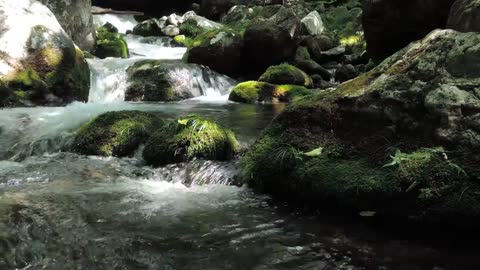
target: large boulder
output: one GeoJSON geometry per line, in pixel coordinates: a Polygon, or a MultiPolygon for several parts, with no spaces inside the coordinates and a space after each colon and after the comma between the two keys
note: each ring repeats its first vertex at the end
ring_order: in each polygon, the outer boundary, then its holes
{"type": "Polygon", "coordinates": [[[70,36],[76,45],[80,47],[83,50],[89,51],[93,49],[95,42],[95,29],[93,23],[93,18],[91,10],[92,9],[91,0],[38,0],[49,8],[54,14],[62,27],[70,36]]]}
{"type": "Polygon", "coordinates": [[[4,86],[4,95],[10,106],[21,105],[62,105],[76,100],[81,101],[87,101],[89,92],[90,76],[89,68],[82,52],[73,42],[60,25],[54,15],[47,7],[36,1],[30,0],[20,0],[18,1],[0,1],[0,80],[4,86]]]}
{"type": "Polygon", "coordinates": [[[476,0],[456,0],[451,9],[447,25],[447,28],[452,29],[463,32],[480,32],[480,1],[476,0]]]}
{"type": "Polygon", "coordinates": [[[181,61],[175,60],[144,60],[137,62],[127,69],[128,79],[130,83],[126,91],[125,99],[128,101],[177,101],[200,96],[205,95],[208,88],[216,88],[225,87],[224,91],[229,91],[228,86],[231,82],[231,78],[218,74],[200,66],[193,64],[187,64],[181,61]]]}
{"type": "Polygon", "coordinates": [[[267,8],[263,13],[264,17],[256,18],[246,30],[244,35],[245,47],[245,60],[249,71],[256,72],[264,70],[270,66],[275,65],[290,59],[294,56],[299,38],[302,33],[302,25],[300,21],[292,11],[282,6],[272,6],[267,8]]]}
{"type": "Polygon", "coordinates": [[[367,0],[363,2],[363,25],[369,53],[374,60],[379,61],[391,55],[411,42],[422,38],[427,34],[434,29],[446,27],[449,12],[454,0],[410,0],[406,1],[386,0],[367,0]]]}
{"type": "Polygon", "coordinates": [[[195,158],[200,158],[210,160],[231,160],[240,151],[240,146],[233,132],[212,120],[193,115],[189,115],[172,122],[152,135],[146,144],[143,154],[144,159],[149,165],[158,166],[189,161],[195,158]]]}
{"type": "Polygon", "coordinates": [[[231,76],[238,75],[242,69],[243,53],[244,43],[240,34],[234,31],[227,29],[218,29],[203,33],[194,39],[192,45],[187,52],[186,58],[188,62],[207,66],[218,72],[231,76]]]}
{"type": "Polygon", "coordinates": [[[450,30],[438,30],[395,54],[372,70],[341,85],[336,90],[326,90],[316,95],[299,100],[278,116],[247,154],[243,161],[245,173],[253,186],[282,199],[302,202],[314,207],[336,206],[349,211],[367,211],[382,216],[392,216],[419,221],[451,223],[477,227],[480,220],[480,123],[480,57],[480,35],[476,33],[460,33],[450,30]]]}
{"type": "Polygon", "coordinates": [[[153,132],[163,126],[163,122],[159,117],[154,114],[140,111],[120,111],[116,112],[108,112],[97,117],[86,123],[80,127],[76,134],[73,145],[74,152],[87,155],[113,156],[122,157],[132,155],[138,147],[148,139],[153,132]]]}

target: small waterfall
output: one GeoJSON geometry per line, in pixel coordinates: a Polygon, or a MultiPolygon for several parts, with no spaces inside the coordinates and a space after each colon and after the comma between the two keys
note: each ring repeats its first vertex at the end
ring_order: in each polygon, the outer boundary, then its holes
{"type": "MultiPolygon", "coordinates": [[[[125,36],[130,52],[131,57],[128,59],[110,58],[104,59],[91,59],[87,60],[91,70],[91,87],[90,91],[89,102],[100,103],[116,102],[125,100],[125,93],[128,87],[128,77],[125,71],[135,63],[141,60],[180,60],[186,52],[186,48],[182,47],[176,47],[172,39],[168,37],[143,37],[131,34],[125,36]]],[[[169,65],[168,75],[172,82],[178,92],[187,92],[192,93],[196,100],[207,101],[226,101],[229,93],[235,84],[235,81],[227,76],[215,72],[205,67],[192,64],[186,64],[178,61],[178,65],[169,65]]],[[[95,25],[100,26],[109,22],[118,28],[119,32],[123,33],[134,28],[137,23],[132,15],[119,15],[108,14],[104,15],[94,15],[95,25]]]]}
{"type": "Polygon", "coordinates": [[[138,23],[135,19],[133,15],[129,15],[109,14],[104,14],[100,15],[95,15],[93,16],[94,26],[97,28],[102,26],[106,23],[108,23],[108,22],[112,24],[117,28],[119,32],[124,34],[128,31],[133,29],[138,23]]]}
{"type": "Polygon", "coordinates": [[[133,59],[107,58],[109,59],[89,59],[87,60],[89,64],[91,73],[91,77],[90,79],[91,83],[89,95],[89,102],[93,102],[97,103],[101,102],[105,103],[106,102],[123,101],[125,96],[125,92],[128,86],[126,70],[130,65],[134,64],[137,60],[133,59]]]}

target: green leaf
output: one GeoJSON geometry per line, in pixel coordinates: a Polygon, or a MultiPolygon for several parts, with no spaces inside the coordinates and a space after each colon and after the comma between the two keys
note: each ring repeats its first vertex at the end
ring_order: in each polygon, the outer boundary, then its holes
{"type": "Polygon", "coordinates": [[[318,147],[320,148],[317,148],[309,152],[305,153],[303,153],[307,156],[311,157],[315,157],[320,156],[323,152],[323,147],[318,147]]]}

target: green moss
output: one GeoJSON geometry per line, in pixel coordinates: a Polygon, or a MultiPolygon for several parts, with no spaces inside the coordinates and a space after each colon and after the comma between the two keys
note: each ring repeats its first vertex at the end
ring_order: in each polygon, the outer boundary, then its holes
{"type": "Polygon", "coordinates": [[[193,39],[184,35],[177,35],[179,36],[175,36],[174,39],[175,42],[188,48],[193,46],[193,39]]]}
{"type": "Polygon", "coordinates": [[[313,94],[313,91],[304,87],[296,85],[281,85],[277,86],[272,84],[262,82],[252,81],[248,81],[239,84],[233,89],[228,99],[235,102],[244,103],[269,102],[289,102],[303,96],[309,95],[313,94]]]}
{"type": "Polygon", "coordinates": [[[224,45],[228,45],[228,42],[233,42],[234,39],[239,36],[239,33],[228,27],[223,27],[221,28],[207,31],[200,34],[196,37],[194,39],[191,45],[191,47],[203,47],[212,45],[216,42],[221,40],[218,37],[220,35],[224,36],[221,39],[224,45]]]}
{"type": "Polygon", "coordinates": [[[190,19],[186,21],[179,26],[180,32],[183,35],[190,38],[194,38],[201,34],[204,30],[203,28],[199,27],[196,21],[192,19],[190,19]]]}
{"type": "Polygon", "coordinates": [[[310,89],[308,89],[302,86],[294,85],[280,85],[276,87],[276,95],[279,99],[280,101],[285,102],[289,102],[294,101],[302,97],[312,95],[314,92],[310,89]]]}
{"type": "Polygon", "coordinates": [[[363,159],[348,160],[321,156],[308,160],[297,167],[293,173],[297,179],[303,179],[300,191],[303,196],[307,196],[310,200],[314,200],[320,196],[325,200],[334,200],[337,204],[357,207],[361,206],[365,207],[372,206],[378,197],[391,197],[391,194],[396,191],[394,183],[389,171],[381,168],[376,168],[363,159]]]}
{"type": "Polygon", "coordinates": [[[281,85],[286,84],[295,85],[299,85],[307,87],[312,87],[313,85],[312,79],[306,73],[294,66],[289,64],[282,64],[270,67],[259,79],[259,81],[275,84],[281,85]]]}
{"type": "Polygon", "coordinates": [[[97,40],[95,52],[95,55],[100,58],[113,57],[128,58],[129,56],[128,46],[125,40],[121,34],[116,33],[112,33],[103,27],[97,28],[97,40]]]}
{"type": "Polygon", "coordinates": [[[153,131],[163,126],[163,121],[153,114],[139,111],[120,111],[118,112],[108,112],[97,117],[81,126],[75,137],[74,146],[74,150],[79,153],[88,155],[117,156],[121,157],[131,155],[141,143],[145,142],[153,131]]]}
{"type": "Polygon", "coordinates": [[[295,60],[298,61],[307,60],[311,60],[311,58],[310,54],[308,50],[308,48],[301,46],[297,48],[295,56],[295,60]]]}
{"type": "Polygon", "coordinates": [[[7,79],[8,83],[11,84],[19,84],[25,86],[32,86],[37,82],[41,81],[41,78],[37,72],[31,68],[26,69],[16,73],[12,76],[8,78],[7,79]]]}
{"type": "Polygon", "coordinates": [[[254,81],[248,81],[239,84],[233,88],[232,92],[230,93],[229,100],[236,102],[243,103],[255,103],[259,101],[261,89],[267,84],[263,83],[254,81]]]}
{"type": "Polygon", "coordinates": [[[156,132],[147,142],[143,155],[148,164],[156,166],[187,161],[197,158],[201,158],[215,160],[231,160],[240,149],[240,146],[231,130],[225,128],[211,120],[194,115],[190,115],[179,119],[170,123],[164,128],[156,132]]]}

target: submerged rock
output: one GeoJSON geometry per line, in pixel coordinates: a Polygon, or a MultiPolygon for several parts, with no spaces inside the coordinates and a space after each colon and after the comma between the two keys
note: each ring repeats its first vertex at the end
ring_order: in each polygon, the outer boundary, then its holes
{"type": "Polygon", "coordinates": [[[148,141],[143,152],[143,156],[146,162],[151,165],[156,166],[164,165],[189,161],[195,158],[200,158],[210,160],[231,160],[240,151],[240,146],[231,130],[225,128],[212,120],[193,115],[189,115],[172,122],[154,134],[148,141]]]}
{"type": "Polygon", "coordinates": [[[271,103],[286,102],[290,102],[300,97],[313,94],[313,91],[304,87],[296,85],[274,85],[269,83],[253,81],[249,81],[238,84],[234,87],[228,99],[231,101],[242,103],[249,103],[266,102],[271,103]]]}
{"type": "Polygon", "coordinates": [[[282,199],[302,202],[314,207],[335,206],[351,211],[375,211],[378,216],[394,216],[421,221],[449,223],[468,226],[480,221],[480,171],[477,165],[480,161],[480,96],[477,90],[480,86],[478,47],[480,36],[476,33],[460,33],[453,31],[444,30],[433,32],[424,39],[411,45],[387,59],[376,68],[339,86],[336,90],[327,90],[295,102],[271,124],[243,159],[244,171],[252,186],[282,199]]]}
{"type": "Polygon", "coordinates": [[[306,87],[311,88],[313,87],[313,83],[311,78],[304,72],[298,68],[294,66],[287,64],[280,64],[282,65],[273,66],[267,69],[267,70],[264,74],[260,76],[259,81],[279,85],[284,84],[297,85],[306,87]]]}
{"type": "Polygon", "coordinates": [[[108,112],[97,117],[82,126],[77,132],[73,145],[74,151],[87,155],[112,156],[122,157],[132,155],[137,148],[148,139],[153,132],[163,126],[163,122],[159,117],[154,114],[140,111],[119,111],[117,112],[108,112]]]}
{"type": "Polygon", "coordinates": [[[90,81],[89,69],[81,50],[77,48],[66,32],[62,28],[55,17],[48,8],[36,1],[30,0],[0,1],[0,21],[2,26],[0,30],[0,80],[4,87],[3,94],[7,97],[0,101],[4,105],[12,106],[27,105],[62,105],[76,100],[81,101],[87,101],[90,81]]]}
{"type": "Polygon", "coordinates": [[[101,27],[97,29],[97,39],[95,52],[95,56],[102,58],[112,57],[125,58],[129,58],[129,52],[127,43],[122,35],[118,33],[114,32],[109,32],[107,28],[101,27]]]}

